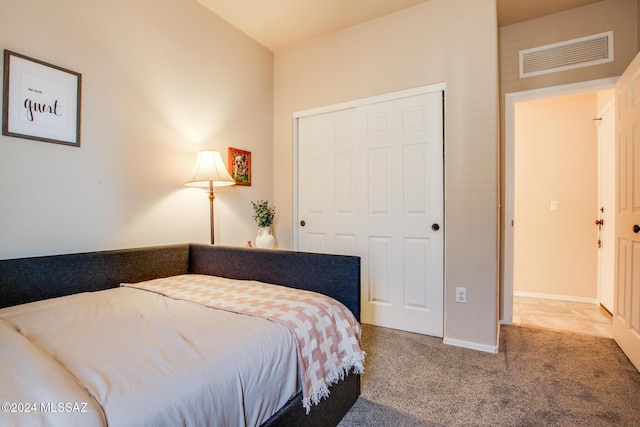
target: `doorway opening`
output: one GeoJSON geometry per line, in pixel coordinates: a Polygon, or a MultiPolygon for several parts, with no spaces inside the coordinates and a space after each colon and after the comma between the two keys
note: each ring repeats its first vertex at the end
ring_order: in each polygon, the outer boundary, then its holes
{"type": "MultiPolygon", "coordinates": [[[[505,192],[503,285],[501,294],[502,324],[519,323],[585,332],[583,327],[598,335],[610,336],[610,326],[597,324],[606,320],[596,304],[600,302],[599,277],[599,250],[597,246],[600,235],[596,223],[600,198],[598,163],[599,156],[598,139],[599,123],[595,121],[608,96],[613,97],[612,89],[616,79],[606,79],[596,81],[510,94],[505,98],[505,192]]],[[[612,242],[605,242],[608,249],[612,242]]]]}

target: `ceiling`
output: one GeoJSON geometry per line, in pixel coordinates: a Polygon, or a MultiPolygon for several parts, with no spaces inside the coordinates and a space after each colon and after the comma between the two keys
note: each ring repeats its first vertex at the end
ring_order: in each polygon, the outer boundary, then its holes
{"type": "MultiPolygon", "coordinates": [[[[273,52],[301,42],[326,35],[430,0],[252,0],[195,0],[273,52]]],[[[497,0],[498,18],[499,26],[509,25],[595,3],[603,0],[497,0]]]]}

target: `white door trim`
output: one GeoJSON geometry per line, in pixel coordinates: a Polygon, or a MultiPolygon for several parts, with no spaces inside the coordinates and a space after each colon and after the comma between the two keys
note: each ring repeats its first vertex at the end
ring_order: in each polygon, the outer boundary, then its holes
{"type": "Polygon", "coordinates": [[[503,245],[503,258],[501,280],[501,288],[502,324],[511,324],[513,316],[513,298],[514,288],[513,281],[514,267],[513,263],[514,247],[514,232],[513,228],[514,214],[514,175],[515,119],[515,103],[545,98],[583,93],[613,88],[619,77],[614,77],[590,81],[505,94],[505,139],[504,162],[505,167],[504,178],[504,203],[503,228],[504,232],[503,245]]]}
{"type": "Polygon", "coordinates": [[[446,83],[437,83],[434,84],[393,92],[321,107],[305,110],[293,113],[293,134],[294,138],[293,151],[293,210],[294,208],[292,225],[293,247],[294,250],[299,250],[299,231],[298,222],[300,221],[298,209],[298,186],[299,172],[298,168],[299,164],[298,152],[299,148],[298,127],[298,122],[300,118],[357,107],[397,99],[441,91],[445,91],[446,87],[446,83]]]}

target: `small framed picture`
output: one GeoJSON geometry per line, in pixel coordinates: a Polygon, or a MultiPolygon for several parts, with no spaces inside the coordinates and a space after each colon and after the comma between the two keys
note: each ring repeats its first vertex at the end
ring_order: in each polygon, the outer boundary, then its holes
{"type": "Polygon", "coordinates": [[[230,174],[234,179],[237,185],[251,186],[251,152],[230,147],[228,149],[228,166],[230,174]]]}
{"type": "Polygon", "coordinates": [[[4,87],[2,135],[68,145],[80,147],[81,90],[81,74],[13,52],[4,50],[4,87]]]}

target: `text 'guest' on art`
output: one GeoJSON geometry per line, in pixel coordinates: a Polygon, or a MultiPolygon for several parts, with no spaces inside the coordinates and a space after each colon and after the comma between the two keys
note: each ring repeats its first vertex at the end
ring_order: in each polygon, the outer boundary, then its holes
{"type": "Polygon", "coordinates": [[[13,52],[4,50],[4,87],[2,135],[80,147],[81,85],[81,74],[13,52]]]}

